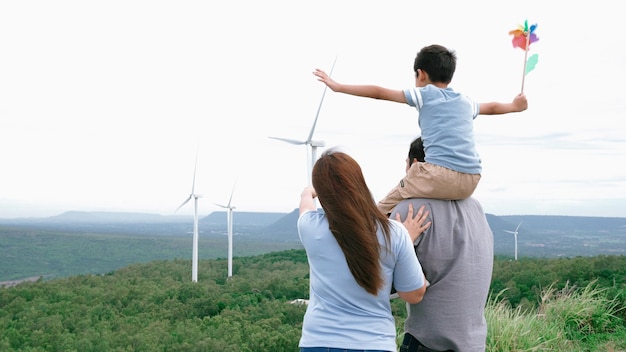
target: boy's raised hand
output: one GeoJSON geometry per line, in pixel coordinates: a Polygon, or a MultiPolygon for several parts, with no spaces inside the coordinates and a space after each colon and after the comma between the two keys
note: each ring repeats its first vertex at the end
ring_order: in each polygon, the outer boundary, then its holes
{"type": "Polygon", "coordinates": [[[327,85],[330,89],[334,91],[338,88],[339,84],[327,75],[323,70],[319,69],[314,69],[316,70],[312,73],[317,77],[318,77],[318,81],[322,82],[327,85]]]}

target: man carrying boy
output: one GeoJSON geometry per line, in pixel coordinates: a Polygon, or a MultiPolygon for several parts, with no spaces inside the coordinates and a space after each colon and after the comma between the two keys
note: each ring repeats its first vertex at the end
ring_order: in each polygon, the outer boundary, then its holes
{"type": "MultiPolygon", "coordinates": [[[[416,210],[424,206],[424,211],[418,214],[425,229],[421,236],[413,237],[416,255],[419,259],[423,271],[430,284],[420,303],[407,305],[408,314],[404,326],[404,335],[399,352],[431,352],[444,351],[467,352],[482,352],[486,350],[487,325],[485,310],[492,276],[494,255],[493,248],[493,235],[481,205],[473,196],[463,200],[445,200],[420,198],[403,200],[395,208],[390,216],[404,222],[409,214],[409,204],[416,210]],[[420,214],[424,214],[427,218],[422,218],[420,214]],[[401,215],[400,219],[396,218],[397,214],[401,215]]],[[[407,170],[410,165],[423,160],[424,153],[419,137],[411,145],[407,161],[407,170]]]]}

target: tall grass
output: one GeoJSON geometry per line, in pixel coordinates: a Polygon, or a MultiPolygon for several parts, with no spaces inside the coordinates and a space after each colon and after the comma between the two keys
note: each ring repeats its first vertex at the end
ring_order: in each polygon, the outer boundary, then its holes
{"type": "Polygon", "coordinates": [[[616,315],[618,307],[616,299],[607,298],[606,289],[595,288],[595,280],[584,288],[578,288],[567,285],[559,291],[550,286],[542,292],[540,307],[533,309],[518,307],[514,309],[505,301],[499,299],[501,293],[489,298],[485,312],[488,325],[487,352],[536,351],[626,351],[626,323],[616,315]]]}
{"type": "Polygon", "coordinates": [[[489,299],[485,312],[486,319],[488,323],[487,346],[487,351],[491,352],[510,351],[565,351],[570,350],[568,344],[562,337],[563,333],[559,325],[541,318],[541,316],[523,311],[521,305],[514,309],[505,301],[499,301],[497,296],[489,299]]]}

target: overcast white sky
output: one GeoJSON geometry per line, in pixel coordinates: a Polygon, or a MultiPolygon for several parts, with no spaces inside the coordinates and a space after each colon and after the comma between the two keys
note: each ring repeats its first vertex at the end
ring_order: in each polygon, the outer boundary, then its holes
{"type": "MultiPolygon", "coordinates": [[[[226,203],[236,182],[233,204],[240,211],[291,212],[298,204],[300,192],[307,183],[306,148],[272,140],[269,136],[305,139],[313,122],[324,88],[311,73],[317,67],[328,70],[337,57],[333,78],[348,83],[376,84],[401,89],[414,85],[412,66],[414,55],[422,47],[436,42],[458,51],[457,71],[450,87],[478,101],[510,101],[521,89],[524,52],[512,46],[509,32],[526,19],[536,24],[539,41],[531,46],[531,52],[539,54],[539,62],[524,82],[530,108],[523,113],[499,116],[479,116],[475,123],[476,140],[483,162],[483,177],[475,195],[488,213],[499,215],[535,214],[626,217],[626,63],[620,2],[606,0],[566,2],[564,7],[536,0],[520,2],[489,0],[465,1],[251,1],[2,1],[0,9],[0,218],[56,215],[69,210],[133,211],[171,215],[191,191],[195,157],[198,150],[196,182],[200,217],[221,209],[213,203],[226,203]]],[[[416,111],[408,106],[327,92],[314,136],[353,155],[360,165],[377,201],[402,177],[408,143],[419,134],[416,111]]],[[[178,213],[192,214],[191,202],[178,213]]]]}

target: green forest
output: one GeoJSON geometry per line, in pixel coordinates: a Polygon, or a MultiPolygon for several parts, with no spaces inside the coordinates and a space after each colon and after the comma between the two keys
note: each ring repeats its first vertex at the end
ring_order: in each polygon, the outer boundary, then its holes
{"type": "MultiPolygon", "coordinates": [[[[159,260],[131,265],[105,274],[89,274],[23,283],[16,286],[0,289],[0,351],[290,351],[297,351],[302,319],[306,306],[290,303],[299,298],[308,298],[308,266],[305,252],[301,249],[289,249],[260,255],[234,258],[232,278],[226,279],[226,259],[204,259],[199,262],[197,283],[190,280],[191,260],[159,260]]],[[[496,258],[487,314],[489,323],[488,351],[532,351],[543,350],[596,351],[626,351],[626,256],[597,256],[553,259],[522,258],[514,262],[508,258],[496,258]]],[[[406,312],[402,300],[393,300],[392,305],[400,337],[406,312]]]]}

